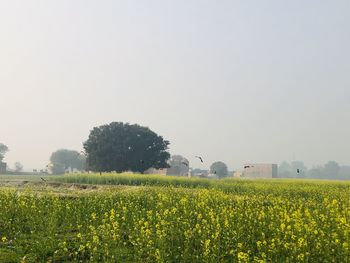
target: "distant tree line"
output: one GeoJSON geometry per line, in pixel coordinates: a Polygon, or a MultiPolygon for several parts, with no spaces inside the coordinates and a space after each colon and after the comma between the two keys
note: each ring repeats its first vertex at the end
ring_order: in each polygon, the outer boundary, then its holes
{"type": "Polygon", "coordinates": [[[350,180],[350,166],[343,165],[343,166],[339,165],[336,161],[330,161],[323,165],[313,167],[309,169],[305,166],[303,162],[299,161],[289,163],[287,162],[283,162],[279,165],[278,172],[278,176],[281,178],[299,178],[322,179],[333,179],[346,180],[350,180]]]}
{"type": "MultiPolygon", "coordinates": [[[[194,175],[199,174],[214,177],[223,178],[229,176],[227,165],[221,161],[215,162],[211,165],[209,171],[198,169],[191,170],[188,159],[180,155],[176,155],[170,156],[168,149],[170,143],[161,136],[157,134],[148,128],[139,125],[120,122],[112,122],[112,123],[93,128],[90,132],[88,139],[83,143],[84,151],[80,152],[74,150],[62,149],[53,152],[50,158],[50,168],[52,173],[57,174],[62,174],[68,171],[121,172],[129,171],[143,173],[151,168],[156,169],[167,168],[167,174],[172,175],[186,176],[190,174],[194,175]]],[[[290,163],[284,161],[279,165],[278,172],[278,177],[283,178],[335,179],[350,180],[350,166],[340,165],[334,161],[330,161],[324,165],[316,166],[308,169],[302,161],[294,161],[290,163]]],[[[5,144],[0,143],[0,164],[9,149],[5,144]]],[[[14,168],[14,172],[20,172],[24,169],[22,163],[16,162],[14,168]]]]}

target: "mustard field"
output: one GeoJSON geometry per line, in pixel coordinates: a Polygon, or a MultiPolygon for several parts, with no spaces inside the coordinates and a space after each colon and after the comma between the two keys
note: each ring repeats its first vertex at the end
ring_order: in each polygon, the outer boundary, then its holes
{"type": "Polygon", "coordinates": [[[18,186],[8,185],[0,187],[0,262],[259,262],[350,262],[350,184],[345,182],[337,182],[289,180],[215,180],[176,178],[163,176],[127,175],[90,175],[83,175],[46,178],[47,183],[36,182],[18,186]]]}

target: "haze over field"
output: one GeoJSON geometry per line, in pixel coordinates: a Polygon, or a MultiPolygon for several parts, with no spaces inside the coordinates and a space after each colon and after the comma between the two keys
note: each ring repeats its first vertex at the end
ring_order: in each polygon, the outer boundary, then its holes
{"type": "Polygon", "coordinates": [[[171,142],[171,153],[186,156],[194,167],[208,167],[213,161],[222,160],[232,169],[240,168],[245,163],[260,162],[279,163],[284,160],[303,160],[309,166],[334,160],[342,164],[350,164],[350,102],[350,18],[349,14],[350,2],[345,0],[281,1],[99,1],[80,0],[74,1],[22,1],[12,0],[0,2],[0,141],[11,148],[4,160],[10,165],[19,160],[26,169],[45,167],[52,152],[60,148],[80,150],[92,127],[115,121],[123,121],[147,126],[171,142]],[[194,155],[202,155],[207,162],[202,165],[194,155]]]}

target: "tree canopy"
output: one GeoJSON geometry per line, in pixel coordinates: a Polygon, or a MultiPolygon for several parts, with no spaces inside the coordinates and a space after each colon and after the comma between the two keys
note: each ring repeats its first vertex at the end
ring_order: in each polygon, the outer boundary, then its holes
{"type": "Polygon", "coordinates": [[[87,157],[87,162],[89,169],[99,172],[109,172],[113,171],[120,172],[126,171],[143,172],[150,168],[154,168],[158,169],[168,167],[167,160],[171,157],[167,150],[169,142],[165,140],[147,127],[143,127],[137,124],[133,124],[118,122],[112,122],[112,123],[93,128],[90,133],[88,140],[84,143],[84,147],[87,157]]]}
{"type": "Polygon", "coordinates": [[[0,144],[0,163],[4,158],[5,154],[7,153],[9,149],[8,148],[5,144],[1,143],[0,144]]]}
{"type": "Polygon", "coordinates": [[[220,161],[213,163],[210,168],[210,172],[211,174],[215,174],[220,178],[229,176],[228,175],[228,169],[226,164],[220,161]]]}
{"type": "Polygon", "coordinates": [[[61,149],[52,153],[50,160],[53,166],[52,168],[52,172],[56,174],[64,173],[64,171],[70,168],[71,170],[76,169],[81,171],[84,170],[85,162],[85,156],[74,150],[61,149]]]}

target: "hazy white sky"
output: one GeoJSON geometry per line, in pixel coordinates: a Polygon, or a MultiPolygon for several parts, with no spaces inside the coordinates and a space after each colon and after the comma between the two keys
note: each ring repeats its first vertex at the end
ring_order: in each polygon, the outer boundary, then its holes
{"type": "Polygon", "coordinates": [[[45,167],[52,152],[60,148],[80,150],[90,131],[94,126],[116,121],[123,121],[148,126],[171,142],[171,153],[182,154],[190,160],[193,167],[209,167],[213,161],[222,160],[232,169],[240,168],[245,162],[266,162],[279,163],[284,160],[304,160],[309,166],[335,160],[343,164],[350,164],[350,15],[350,0],[243,1],[169,0],[130,1],[52,0],[0,0],[0,140],[11,148],[5,159],[11,167],[18,160],[28,169],[45,167]],[[200,154],[207,163],[202,166],[194,156],[200,154]]]}

